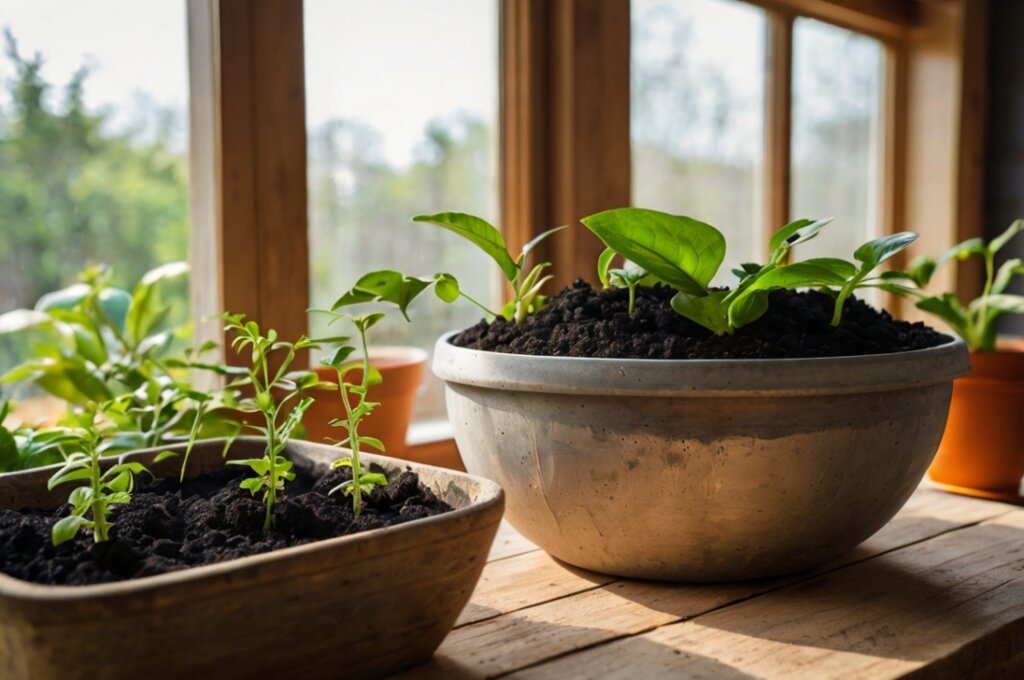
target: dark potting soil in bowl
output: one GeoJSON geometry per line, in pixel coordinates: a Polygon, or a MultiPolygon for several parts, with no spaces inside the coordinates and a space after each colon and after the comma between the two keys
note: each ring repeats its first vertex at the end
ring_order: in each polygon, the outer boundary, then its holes
{"type": "Polygon", "coordinates": [[[675,290],[665,286],[638,289],[633,319],[628,315],[628,291],[624,288],[599,290],[579,279],[521,325],[500,318],[488,324],[483,321],[455,336],[451,343],[466,348],[522,355],[662,359],[747,359],[832,357],[890,353],[927,348],[951,342],[952,338],[924,324],[893,320],[887,311],[878,311],[859,299],[847,300],[839,328],[830,325],[835,303],[830,295],[814,291],[774,291],[769,296],[769,309],[761,318],[729,335],[718,336],[674,311],[669,304],[675,290]]]}
{"type": "Polygon", "coordinates": [[[334,470],[317,480],[300,471],[276,506],[276,524],[270,540],[263,537],[265,507],[260,498],[237,486],[248,471],[233,465],[179,485],[177,479],[163,478],[147,482],[145,474],[138,475],[132,502],[113,511],[110,541],[94,545],[91,533],[84,530],[73,540],[54,548],[50,536],[53,523],[67,514],[68,505],[56,509],[0,510],[0,572],[37,584],[82,585],[138,578],[233,559],[437,515],[453,509],[419,482],[418,475],[408,470],[392,478],[386,487],[377,487],[365,500],[359,519],[353,516],[350,498],[340,493],[328,495],[330,489],[352,477],[349,469],[334,470]]]}

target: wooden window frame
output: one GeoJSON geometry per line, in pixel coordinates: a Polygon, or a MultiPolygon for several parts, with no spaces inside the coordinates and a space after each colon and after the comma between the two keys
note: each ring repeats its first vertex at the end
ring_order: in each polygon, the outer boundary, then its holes
{"type": "MultiPolygon", "coordinates": [[[[191,128],[193,307],[198,318],[227,309],[246,313],[289,337],[306,332],[309,280],[302,0],[188,0],[191,96],[191,128]]],[[[767,9],[769,24],[766,93],[765,230],[776,228],[789,218],[790,121],[793,20],[810,17],[877,38],[885,44],[886,54],[880,225],[887,231],[909,228],[923,233],[917,251],[937,252],[954,241],[982,234],[987,0],[741,0],[767,9]]],[[[631,203],[630,100],[630,0],[500,0],[500,157],[501,223],[513,248],[552,225],[576,222],[581,215],[631,203]]],[[[584,229],[566,231],[545,244],[543,254],[555,264],[556,284],[568,284],[577,276],[590,278],[601,244],[584,229]]],[[[969,263],[940,283],[969,296],[978,290],[980,275],[969,263]]],[[[197,337],[222,339],[216,322],[197,325],[197,337]]]]}

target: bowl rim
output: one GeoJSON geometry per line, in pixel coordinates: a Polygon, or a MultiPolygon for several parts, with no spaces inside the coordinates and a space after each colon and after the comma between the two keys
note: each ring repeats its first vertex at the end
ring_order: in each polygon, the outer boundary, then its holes
{"type": "Polygon", "coordinates": [[[642,359],[537,356],[495,352],[457,347],[450,340],[461,331],[443,334],[436,343],[432,371],[447,383],[507,391],[602,396],[692,397],[705,396],[800,396],[818,394],[845,394],[890,391],[946,383],[967,374],[971,368],[969,353],[963,340],[957,337],[935,347],[891,353],[833,357],[773,359],[642,359]]]}

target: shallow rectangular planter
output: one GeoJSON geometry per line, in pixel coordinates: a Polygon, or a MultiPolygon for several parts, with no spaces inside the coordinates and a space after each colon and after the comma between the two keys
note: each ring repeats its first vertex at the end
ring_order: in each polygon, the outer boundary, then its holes
{"type": "MultiPolygon", "coordinates": [[[[480,575],[503,512],[504,496],[497,483],[460,473],[380,456],[365,456],[393,473],[410,466],[425,484],[456,510],[435,517],[206,566],[128,581],[86,586],[48,586],[29,583],[0,574],[0,678],[51,678],[276,677],[372,677],[414,665],[428,659],[455,623],[480,575]]],[[[68,490],[45,491],[52,467],[0,476],[0,508],[54,507],[66,499],[68,490]]],[[[293,441],[286,452],[298,467],[318,469],[338,457],[338,450],[324,445],[293,441]]],[[[220,468],[222,442],[204,442],[193,451],[188,473],[192,477],[220,468]]],[[[158,476],[176,476],[180,460],[151,463],[156,451],[143,451],[125,456],[145,463],[158,476]]],[[[264,441],[248,437],[235,443],[230,457],[261,456],[264,441]]]]}

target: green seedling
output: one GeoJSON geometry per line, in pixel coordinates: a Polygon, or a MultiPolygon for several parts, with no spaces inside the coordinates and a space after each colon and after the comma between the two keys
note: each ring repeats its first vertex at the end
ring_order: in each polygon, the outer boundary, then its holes
{"type": "MultiPolygon", "coordinates": [[[[904,233],[870,242],[857,250],[861,267],[837,258],[815,258],[788,264],[791,248],[815,237],[831,220],[798,220],[787,225],[774,234],[769,243],[771,254],[766,265],[744,264],[736,272],[740,280],[733,290],[714,289],[709,286],[725,258],[726,244],[724,236],[712,226],[692,218],[637,208],[623,208],[595,214],[581,221],[613,251],[621,255],[647,273],[648,281],[657,281],[677,289],[671,303],[675,311],[719,335],[729,334],[761,317],[768,309],[768,295],[772,290],[805,288],[836,289],[843,302],[857,287],[864,287],[864,277],[883,261],[912,241],[915,235],[904,233]]],[[[842,306],[837,299],[838,310],[832,322],[838,325],[841,320],[842,306]]]]}
{"type": "Polygon", "coordinates": [[[645,284],[650,285],[657,281],[650,274],[634,264],[627,262],[625,268],[611,268],[611,264],[617,253],[611,248],[606,248],[598,258],[598,277],[602,285],[606,289],[616,286],[626,288],[628,292],[628,316],[633,319],[635,313],[636,291],[638,287],[645,284]]]}
{"type": "Polygon", "coordinates": [[[231,344],[236,352],[249,358],[248,366],[232,371],[237,375],[227,388],[252,390],[253,395],[238,401],[238,409],[246,413],[260,414],[265,424],[244,426],[263,435],[267,442],[263,458],[227,461],[231,464],[249,467],[255,475],[242,481],[240,485],[254,495],[261,494],[265,507],[264,534],[270,536],[274,523],[274,507],[287,482],[294,479],[293,463],[283,455],[289,439],[314,399],[304,394],[312,389],[334,389],[329,383],[321,383],[313,371],[289,371],[298,351],[319,348],[319,342],[303,336],[295,342],[280,341],[272,328],[264,335],[256,321],[245,321],[245,315],[226,313],[221,317],[225,322],[225,331],[235,335],[231,344]]]}
{"type": "MultiPolygon", "coordinates": [[[[564,229],[567,225],[554,228],[540,234],[524,245],[517,257],[513,257],[508,250],[500,231],[482,218],[463,213],[447,212],[433,215],[421,215],[414,217],[413,221],[433,224],[458,234],[475,245],[498,264],[505,278],[512,287],[513,299],[499,311],[501,316],[510,321],[521,323],[531,314],[542,308],[547,299],[540,293],[544,286],[552,277],[543,273],[551,266],[551,262],[541,262],[530,268],[526,268],[526,261],[530,253],[547,238],[564,229]]],[[[458,290],[457,283],[450,275],[445,274],[447,286],[455,286],[449,291],[438,291],[438,295],[449,302],[458,297],[451,295],[458,290]]],[[[499,315],[467,296],[462,295],[482,308],[491,316],[499,315]]]]}
{"type": "Polygon", "coordinates": [[[120,462],[103,469],[102,456],[131,447],[117,438],[115,429],[101,420],[109,412],[119,407],[112,402],[99,407],[89,406],[84,412],[71,417],[63,433],[60,448],[70,450],[63,465],[48,481],[48,490],[69,482],[86,482],[73,490],[68,499],[70,514],[55,523],[52,529],[52,541],[55,546],[71,540],[82,530],[91,530],[94,542],[99,543],[109,540],[112,524],[110,517],[113,507],[130,503],[136,474],[149,471],[139,462],[120,462]]]}
{"type": "Polygon", "coordinates": [[[926,256],[920,256],[914,259],[906,271],[886,272],[873,283],[876,287],[916,300],[917,307],[942,319],[962,338],[972,350],[994,351],[996,344],[999,318],[1006,314],[1024,314],[1024,296],[1005,293],[1015,277],[1024,275],[1024,260],[1013,258],[1006,260],[997,270],[995,266],[996,254],[1024,229],[1024,218],[1013,222],[1007,230],[987,243],[981,238],[970,239],[956,245],[936,260],[926,256]],[[980,256],[984,261],[985,281],[982,294],[964,306],[954,293],[929,294],[924,290],[936,273],[948,262],[965,260],[973,256],[980,256]]]}
{"type": "Polygon", "coordinates": [[[344,344],[349,338],[338,338],[342,343],[330,356],[322,360],[322,364],[333,368],[337,371],[340,396],[345,412],[345,418],[332,420],[332,425],[344,429],[346,437],[335,444],[340,447],[348,447],[350,454],[337,460],[332,464],[332,468],[349,467],[353,478],[329,490],[331,494],[340,491],[351,497],[353,512],[357,518],[361,514],[364,495],[369,495],[375,486],[387,486],[388,480],[384,474],[366,471],[363,466],[360,454],[364,447],[370,447],[384,453],[384,445],[379,439],[359,433],[360,422],[381,404],[367,400],[369,388],[382,383],[382,377],[379,371],[370,364],[367,340],[367,331],[384,317],[383,312],[350,317],[329,312],[334,318],[331,323],[343,318],[350,318],[359,336],[359,347],[363,348],[361,358],[353,361],[349,358],[358,350],[353,346],[344,344]],[[360,371],[361,377],[357,383],[349,382],[348,377],[355,370],[360,371]]]}

